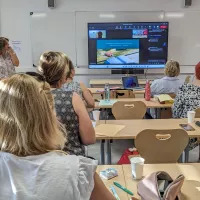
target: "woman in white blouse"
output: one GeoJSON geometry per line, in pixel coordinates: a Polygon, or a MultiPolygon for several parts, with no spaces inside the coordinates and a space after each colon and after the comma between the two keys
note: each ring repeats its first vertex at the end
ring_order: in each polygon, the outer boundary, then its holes
{"type": "Polygon", "coordinates": [[[16,74],[9,78],[0,81],[0,150],[0,199],[5,200],[33,200],[39,200],[43,199],[54,200],[98,200],[102,199],[107,200],[114,200],[114,198],[106,188],[101,180],[95,171],[97,166],[95,161],[81,156],[66,155],[61,149],[63,148],[65,141],[62,128],[59,124],[53,110],[43,89],[42,84],[37,82],[37,80],[30,76],[25,74],[16,74]]]}

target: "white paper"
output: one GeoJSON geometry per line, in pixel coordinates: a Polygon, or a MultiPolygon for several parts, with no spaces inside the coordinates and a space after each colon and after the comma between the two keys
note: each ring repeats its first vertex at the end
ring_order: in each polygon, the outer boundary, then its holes
{"type": "Polygon", "coordinates": [[[17,53],[20,53],[21,51],[21,43],[22,45],[21,41],[17,40],[12,40],[12,46],[13,50],[17,53]]]}

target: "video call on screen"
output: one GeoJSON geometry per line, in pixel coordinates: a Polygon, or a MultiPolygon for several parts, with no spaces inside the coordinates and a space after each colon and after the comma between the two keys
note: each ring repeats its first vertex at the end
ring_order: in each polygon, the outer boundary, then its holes
{"type": "Polygon", "coordinates": [[[89,68],[163,68],[167,61],[168,51],[168,30],[169,26],[168,22],[138,22],[134,23],[88,23],[88,46],[89,64],[89,68]]]}

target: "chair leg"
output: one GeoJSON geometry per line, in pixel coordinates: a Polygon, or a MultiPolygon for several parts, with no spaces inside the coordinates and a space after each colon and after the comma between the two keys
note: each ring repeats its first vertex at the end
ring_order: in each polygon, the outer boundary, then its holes
{"type": "Polygon", "coordinates": [[[188,163],[189,161],[189,148],[186,148],[185,151],[185,163],[188,163]]]}
{"type": "Polygon", "coordinates": [[[199,159],[198,159],[200,162],[200,142],[199,145],[199,159]]]}

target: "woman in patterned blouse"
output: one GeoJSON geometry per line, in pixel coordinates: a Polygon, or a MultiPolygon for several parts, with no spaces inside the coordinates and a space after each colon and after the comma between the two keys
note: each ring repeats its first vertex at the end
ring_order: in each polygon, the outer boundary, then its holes
{"type": "Polygon", "coordinates": [[[198,108],[200,107],[200,63],[198,63],[195,68],[195,80],[191,83],[184,84],[180,87],[175,99],[174,104],[172,107],[172,111],[174,119],[175,118],[187,118],[187,112],[190,111],[194,111],[198,108]]]}
{"type": "Polygon", "coordinates": [[[15,73],[15,66],[18,67],[19,65],[19,61],[16,54],[13,49],[9,46],[9,40],[7,38],[1,37],[0,38],[0,78],[5,77],[7,76],[15,73]]]}
{"type": "MultiPolygon", "coordinates": [[[[200,63],[198,63],[195,68],[195,80],[191,83],[184,84],[180,87],[174,102],[172,109],[173,118],[187,118],[187,112],[190,111],[194,111],[198,108],[200,107],[200,63]]],[[[188,145],[189,149],[190,150],[194,148],[198,145],[197,142],[197,138],[192,138],[194,139],[190,139],[189,146],[188,145]]]]}
{"type": "Polygon", "coordinates": [[[40,59],[40,63],[38,69],[39,72],[45,77],[47,82],[50,84],[54,98],[55,104],[55,108],[57,116],[60,122],[64,124],[67,131],[67,136],[68,141],[65,145],[64,150],[70,154],[81,155],[85,156],[85,149],[84,145],[87,145],[95,143],[95,132],[85,106],[82,100],[78,94],[72,91],[67,91],[62,87],[66,79],[66,75],[69,71],[69,60],[65,54],[58,52],[47,52],[42,55],[40,59]]]}

